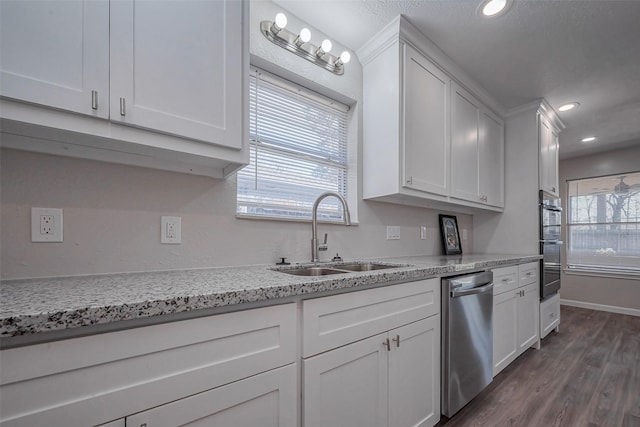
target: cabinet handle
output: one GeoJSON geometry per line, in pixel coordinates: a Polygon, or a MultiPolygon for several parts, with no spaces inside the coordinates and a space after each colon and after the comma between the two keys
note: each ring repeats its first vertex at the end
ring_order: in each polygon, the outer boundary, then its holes
{"type": "Polygon", "coordinates": [[[406,184],[412,185],[412,176],[408,178],[406,182],[408,183],[406,184]]]}
{"type": "Polygon", "coordinates": [[[98,92],[94,90],[92,90],[91,93],[91,107],[93,110],[97,110],[98,108],[98,92]]]}
{"type": "Polygon", "coordinates": [[[556,192],[556,187],[552,187],[552,192],[556,192]]]}
{"type": "Polygon", "coordinates": [[[126,109],[125,98],[121,97],[120,100],[120,114],[121,116],[125,116],[126,114],[126,109]]]}
{"type": "Polygon", "coordinates": [[[400,347],[400,336],[398,335],[396,335],[396,338],[393,338],[392,341],[396,342],[396,347],[400,347]]]}
{"type": "Polygon", "coordinates": [[[532,272],[527,272],[526,275],[528,277],[532,275],[532,272]]]}
{"type": "Polygon", "coordinates": [[[388,337],[387,340],[386,338],[384,342],[383,340],[383,345],[386,347],[387,351],[390,351],[391,347],[390,346],[390,341],[388,337]]]}

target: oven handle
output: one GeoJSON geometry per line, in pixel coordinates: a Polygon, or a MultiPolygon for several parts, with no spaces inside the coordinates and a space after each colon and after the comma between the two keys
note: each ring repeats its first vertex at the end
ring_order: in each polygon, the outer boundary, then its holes
{"type": "Polygon", "coordinates": [[[558,245],[562,245],[563,243],[563,241],[559,240],[540,240],[540,243],[545,244],[558,245]]]}
{"type": "Polygon", "coordinates": [[[546,210],[557,212],[562,212],[562,208],[561,207],[557,207],[550,205],[545,204],[541,204],[541,207],[546,210]]]}

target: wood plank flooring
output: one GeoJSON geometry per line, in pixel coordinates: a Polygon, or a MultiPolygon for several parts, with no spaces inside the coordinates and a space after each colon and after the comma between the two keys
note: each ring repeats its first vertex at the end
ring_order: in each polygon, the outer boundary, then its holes
{"type": "Polygon", "coordinates": [[[540,350],[530,349],[498,375],[484,391],[451,419],[443,419],[437,426],[456,427],[488,426],[557,427],[640,427],[640,317],[562,306],[560,332],[553,332],[544,339],[540,350]]]}

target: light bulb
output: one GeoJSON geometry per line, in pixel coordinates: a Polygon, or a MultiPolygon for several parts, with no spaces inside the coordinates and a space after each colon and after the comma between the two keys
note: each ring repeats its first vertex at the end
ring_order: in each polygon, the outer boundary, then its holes
{"type": "Polygon", "coordinates": [[[349,52],[348,51],[344,51],[340,56],[340,61],[344,64],[346,64],[350,62],[351,56],[349,52]]]}
{"type": "Polygon", "coordinates": [[[311,38],[311,33],[309,29],[307,28],[302,28],[300,31],[299,36],[302,42],[305,43],[309,42],[311,38]]]}
{"type": "Polygon", "coordinates": [[[591,142],[596,140],[596,137],[592,136],[591,137],[587,137],[582,139],[581,142],[591,142]]]}
{"type": "Polygon", "coordinates": [[[305,43],[309,42],[311,38],[311,33],[309,29],[307,28],[302,28],[299,34],[296,38],[294,42],[298,47],[305,43]]]}
{"type": "Polygon", "coordinates": [[[285,28],[287,24],[287,18],[285,14],[283,13],[278,13],[275,18],[275,24],[281,29],[285,28]]]}
{"type": "Polygon", "coordinates": [[[571,102],[573,103],[564,104],[557,109],[561,112],[563,112],[571,110],[579,106],[579,103],[575,102],[571,102]]]}
{"type": "Polygon", "coordinates": [[[330,40],[326,39],[322,41],[321,46],[322,50],[326,53],[328,53],[330,52],[332,48],[332,44],[330,40]]]}
{"type": "Polygon", "coordinates": [[[483,15],[488,16],[494,16],[503,11],[507,4],[507,0],[490,0],[483,5],[482,11],[483,15]]]}

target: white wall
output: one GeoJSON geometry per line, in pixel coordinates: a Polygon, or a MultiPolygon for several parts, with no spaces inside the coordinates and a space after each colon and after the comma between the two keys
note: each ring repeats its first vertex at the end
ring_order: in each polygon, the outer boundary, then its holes
{"type": "MultiPolygon", "coordinates": [[[[272,263],[280,257],[287,257],[294,262],[305,262],[310,259],[310,223],[236,219],[235,215],[236,177],[223,180],[114,164],[1,149],[1,208],[0,212],[1,262],[1,278],[35,277],[191,268],[232,265],[272,263]],[[30,243],[30,210],[32,206],[64,208],[64,243],[30,243]],[[182,243],[178,245],[159,245],[160,215],[182,216],[182,243]]],[[[362,201],[360,184],[357,196],[350,199],[353,208],[357,206],[359,221],[358,226],[320,225],[320,233],[329,232],[329,258],[338,252],[346,258],[441,254],[437,220],[439,211],[362,201]],[[401,225],[402,240],[386,241],[386,225],[401,225]],[[419,225],[429,226],[429,240],[419,240],[419,225]]],[[[361,108],[362,86],[361,67],[354,54],[344,76],[336,76],[270,43],[258,30],[259,21],[272,18],[281,9],[266,0],[251,3],[251,61],[270,70],[289,70],[284,74],[311,88],[330,94],[342,94],[340,101],[355,101],[350,134],[356,147],[350,158],[354,163],[361,158],[361,108]]],[[[457,214],[460,228],[469,230],[469,240],[462,242],[464,251],[469,252],[472,246],[472,216],[457,214]]],[[[299,21],[289,14],[290,28],[299,28],[299,21]]],[[[362,182],[359,172],[353,179],[362,182]]]]}
{"type": "MultiPolygon", "coordinates": [[[[618,307],[636,310],[640,310],[640,279],[624,279],[568,274],[563,271],[561,278],[562,283],[561,296],[563,300],[577,301],[583,303],[618,307]]],[[[564,160],[560,161],[560,189],[564,207],[566,212],[567,188],[566,181],[569,180],[636,171],[640,171],[640,140],[635,147],[564,160]]],[[[566,228],[562,227],[563,239],[566,243],[566,228]]],[[[563,263],[566,268],[566,252],[563,257],[563,263]]]]}

